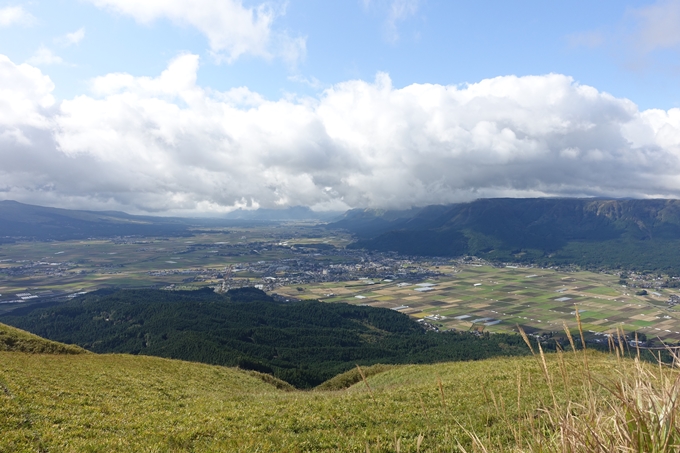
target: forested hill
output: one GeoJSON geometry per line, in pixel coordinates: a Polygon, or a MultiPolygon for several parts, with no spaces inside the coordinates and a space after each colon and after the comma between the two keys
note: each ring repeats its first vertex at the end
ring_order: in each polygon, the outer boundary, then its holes
{"type": "Polygon", "coordinates": [[[572,264],[680,272],[680,200],[615,200],[593,199],[486,199],[446,206],[434,206],[406,211],[349,211],[344,219],[330,226],[348,229],[361,238],[353,247],[385,251],[390,250],[409,254],[449,256],[474,255],[494,260],[529,261],[541,264],[572,264]]]}
{"type": "Polygon", "coordinates": [[[377,363],[428,363],[457,360],[474,360],[503,355],[521,355],[527,352],[520,337],[513,335],[488,335],[480,338],[468,333],[428,333],[406,315],[387,309],[315,302],[277,303],[261,290],[246,288],[219,295],[208,289],[193,291],[129,290],[100,290],[59,305],[24,307],[0,317],[0,322],[15,326],[52,340],[78,345],[97,353],[118,352],[150,355],[245,368],[270,373],[300,388],[312,387],[359,364],[366,365],[377,363]]]}

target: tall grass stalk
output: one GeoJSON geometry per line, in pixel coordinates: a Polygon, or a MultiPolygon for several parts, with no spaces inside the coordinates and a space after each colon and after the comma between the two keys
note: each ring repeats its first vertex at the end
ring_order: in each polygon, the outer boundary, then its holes
{"type": "MultiPolygon", "coordinates": [[[[519,332],[535,357],[553,401],[553,406],[540,407],[532,413],[526,413],[523,421],[512,420],[507,414],[500,416],[512,432],[516,444],[491,447],[489,442],[481,439],[479,435],[465,430],[472,442],[472,452],[503,451],[535,453],[630,453],[667,453],[680,451],[680,372],[677,367],[678,359],[673,350],[667,349],[673,357],[673,366],[664,365],[659,358],[658,368],[640,360],[639,347],[635,356],[624,346],[625,334],[618,329],[615,335],[610,337],[610,351],[616,355],[616,365],[608,376],[596,376],[590,370],[580,318],[576,309],[582,345],[582,363],[584,374],[583,388],[576,393],[567,377],[567,364],[575,365],[579,360],[566,362],[560,347],[557,351],[558,357],[557,363],[564,387],[564,396],[558,399],[553,374],[548,367],[540,341],[535,352],[525,332],[520,327],[519,332]],[[573,400],[570,395],[580,395],[578,400],[573,400]]],[[[517,386],[518,409],[521,405],[522,380],[518,371],[517,386]]],[[[579,354],[565,325],[565,331],[572,347],[572,357],[576,359],[579,354]]],[[[459,451],[468,452],[459,443],[459,451]]]]}
{"type": "Polygon", "coordinates": [[[362,369],[361,368],[357,363],[356,366],[363,381],[368,390],[372,400],[375,401],[375,397],[371,388],[362,369]]]}

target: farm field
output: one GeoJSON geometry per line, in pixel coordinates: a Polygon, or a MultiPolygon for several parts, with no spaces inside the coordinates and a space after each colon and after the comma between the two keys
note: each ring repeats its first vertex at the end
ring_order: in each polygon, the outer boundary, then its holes
{"type": "Polygon", "coordinates": [[[20,242],[0,245],[0,312],[9,309],[21,297],[35,297],[42,300],[105,287],[162,287],[170,285],[190,289],[220,283],[223,279],[217,276],[230,267],[234,280],[254,277],[241,268],[253,263],[274,261],[296,257],[291,248],[300,243],[307,244],[319,243],[342,247],[349,242],[349,238],[336,234],[321,235],[312,227],[289,225],[276,225],[269,227],[247,228],[231,228],[223,230],[198,231],[191,237],[122,238],[42,242],[20,242]]]}
{"type": "Polygon", "coordinates": [[[495,332],[515,331],[518,324],[529,332],[563,331],[563,322],[571,328],[576,328],[575,312],[578,308],[585,333],[596,336],[612,332],[618,327],[628,332],[636,331],[672,343],[680,341],[680,312],[667,306],[666,301],[676,290],[662,290],[646,296],[638,296],[631,290],[618,284],[618,276],[589,272],[562,272],[550,269],[463,265],[450,268],[450,276],[418,281],[380,281],[364,280],[280,288],[276,291],[282,295],[297,298],[312,298],[330,302],[342,302],[394,309],[437,326],[441,329],[480,330],[495,332]]]}
{"type": "Polygon", "coordinates": [[[457,261],[407,260],[387,262],[378,256],[355,251],[353,256],[343,254],[343,248],[353,239],[348,235],[306,225],[291,224],[203,231],[197,230],[193,237],[118,238],[103,240],[28,242],[0,245],[0,313],[14,309],[18,304],[44,301],[105,287],[191,289],[224,283],[227,278],[237,286],[262,284],[264,276],[276,276],[269,290],[285,297],[369,305],[394,309],[444,329],[471,329],[499,332],[513,331],[518,324],[530,332],[561,331],[564,322],[573,327],[577,306],[586,332],[596,336],[620,327],[629,332],[636,331],[671,342],[680,341],[680,313],[666,304],[670,295],[678,293],[673,289],[658,289],[645,296],[636,296],[635,290],[620,286],[618,275],[592,272],[570,272],[519,266],[494,267],[457,261]],[[421,272],[441,275],[428,279],[401,276],[393,281],[383,280],[385,275],[417,268],[421,272]],[[346,274],[340,277],[323,274],[336,263],[364,269],[355,271],[345,269],[346,274]],[[319,252],[299,250],[300,245],[319,247],[319,252]],[[356,279],[375,271],[384,277],[356,279]],[[289,276],[291,283],[283,282],[289,276]]]}

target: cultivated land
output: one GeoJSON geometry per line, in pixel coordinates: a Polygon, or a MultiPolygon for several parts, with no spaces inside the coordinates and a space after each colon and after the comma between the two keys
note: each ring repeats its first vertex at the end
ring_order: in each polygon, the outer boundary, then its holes
{"type": "MultiPolygon", "coordinates": [[[[276,262],[297,257],[293,247],[299,242],[342,247],[350,242],[349,235],[321,233],[313,226],[278,225],[258,228],[231,228],[220,231],[195,231],[192,237],[168,237],[146,238],[131,237],[107,239],[42,242],[37,241],[0,244],[0,312],[6,311],[22,303],[32,303],[105,287],[164,287],[172,285],[178,289],[190,289],[223,283],[226,271],[236,281],[234,286],[241,286],[257,275],[242,268],[250,264],[276,262]]],[[[313,260],[319,257],[307,257],[313,260]]]]}
{"type": "Polygon", "coordinates": [[[488,266],[460,264],[436,269],[449,275],[417,281],[405,281],[364,280],[305,285],[278,289],[277,293],[296,298],[311,298],[329,302],[342,302],[394,309],[444,329],[481,329],[493,332],[516,331],[516,325],[520,325],[528,332],[560,332],[564,323],[575,330],[575,311],[578,307],[584,330],[592,335],[615,333],[618,326],[628,332],[635,331],[644,333],[650,338],[659,337],[665,341],[675,342],[680,339],[680,312],[668,306],[667,300],[676,290],[657,289],[644,296],[635,295],[635,291],[619,284],[618,275],[588,272],[566,272],[549,269],[510,267],[501,268],[488,266]]]}
{"type": "MultiPolygon", "coordinates": [[[[587,334],[594,335],[611,332],[618,327],[628,332],[636,331],[671,342],[680,341],[680,313],[666,302],[679,290],[659,285],[666,277],[644,276],[644,282],[651,285],[646,296],[636,296],[637,288],[622,287],[615,273],[577,272],[527,267],[492,267],[480,261],[408,257],[343,249],[353,240],[349,235],[311,225],[290,224],[219,230],[196,230],[193,237],[125,238],[45,242],[24,242],[0,245],[0,314],[26,304],[55,300],[104,287],[190,289],[211,286],[223,289],[256,285],[269,292],[289,298],[344,302],[397,309],[441,329],[483,329],[493,332],[512,331],[518,323],[529,332],[561,331],[563,322],[575,328],[575,310],[577,305],[587,334]]],[[[630,283],[641,284],[631,278],[630,283]]]]}

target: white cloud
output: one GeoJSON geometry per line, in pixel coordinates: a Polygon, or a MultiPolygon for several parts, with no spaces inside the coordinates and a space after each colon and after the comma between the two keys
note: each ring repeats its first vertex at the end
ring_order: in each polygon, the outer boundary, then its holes
{"type": "Polygon", "coordinates": [[[355,80],[334,85],[315,98],[268,100],[244,87],[220,93],[195,85],[199,61],[196,55],[179,55],[159,77],[136,77],[125,74],[109,74],[92,81],[92,95],[82,95],[53,106],[51,81],[37,69],[0,58],[0,197],[30,202],[65,206],[176,213],[217,212],[251,204],[266,207],[301,204],[318,207],[397,207],[454,202],[494,196],[579,196],[680,197],[680,109],[640,111],[634,103],[577,83],[563,75],[497,77],[461,87],[419,83],[396,89],[387,74],[378,74],[374,82],[355,80]]]}
{"type": "Polygon", "coordinates": [[[390,5],[386,23],[388,33],[391,40],[396,41],[399,37],[397,27],[398,23],[416,14],[419,8],[420,0],[393,0],[390,5]]]}
{"type": "Polygon", "coordinates": [[[14,6],[10,7],[0,8],[0,27],[7,27],[15,24],[22,25],[31,25],[36,21],[35,17],[26,11],[20,6],[14,6]]]}
{"type": "Polygon", "coordinates": [[[46,115],[46,111],[54,105],[55,101],[52,95],[54,85],[48,76],[42,74],[40,70],[27,64],[16,65],[6,56],[0,54],[0,127],[3,132],[14,131],[10,135],[17,137],[23,135],[20,128],[24,127],[48,129],[51,122],[50,118],[46,115]]]}
{"type": "Polygon", "coordinates": [[[231,62],[245,54],[266,58],[281,57],[291,65],[304,58],[306,49],[306,37],[292,37],[285,32],[273,30],[272,26],[277,16],[284,13],[285,7],[277,9],[267,3],[263,3],[256,7],[245,7],[241,0],[98,0],[87,0],[99,7],[106,8],[118,13],[132,16],[141,23],[149,23],[160,18],[166,18],[178,24],[193,26],[206,36],[212,52],[217,59],[231,62]]]}
{"type": "Polygon", "coordinates": [[[43,45],[41,45],[33,56],[28,59],[27,63],[38,66],[43,66],[59,64],[63,64],[64,62],[62,58],[56,55],[48,48],[43,45]]]}
{"type": "Polygon", "coordinates": [[[288,77],[289,81],[300,83],[316,90],[318,90],[324,87],[323,83],[315,77],[306,77],[299,74],[295,74],[288,77]]]}
{"type": "Polygon", "coordinates": [[[643,7],[627,9],[623,17],[617,18],[615,25],[594,30],[578,32],[565,36],[566,41],[571,47],[606,48],[619,57],[623,66],[636,71],[652,66],[657,68],[661,67],[676,73],[675,59],[671,54],[657,51],[670,50],[676,54],[680,47],[680,0],[659,0],[643,7]]]}
{"type": "Polygon", "coordinates": [[[56,42],[64,46],[69,46],[79,44],[85,36],[85,28],[81,26],[81,28],[71,33],[68,33],[60,37],[55,39],[55,43],[56,42]]]}

